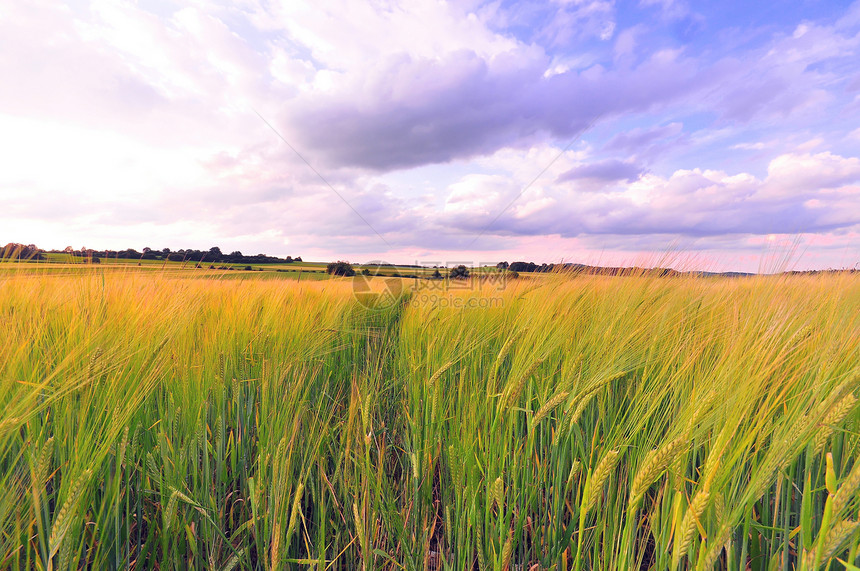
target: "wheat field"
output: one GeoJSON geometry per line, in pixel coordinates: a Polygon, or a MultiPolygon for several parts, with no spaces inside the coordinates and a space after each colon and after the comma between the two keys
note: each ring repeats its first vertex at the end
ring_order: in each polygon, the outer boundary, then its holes
{"type": "Polygon", "coordinates": [[[226,280],[95,270],[77,276],[6,272],[0,277],[0,569],[223,569],[680,570],[856,569],[860,561],[860,279],[851,274],[744,278],[554,276],[450,291],[446,303],[412,293],[387,309],[366,309],[353,298],[351,281],[226,280]],[[492,299],[494,304],[450,302],[492,299]]]}

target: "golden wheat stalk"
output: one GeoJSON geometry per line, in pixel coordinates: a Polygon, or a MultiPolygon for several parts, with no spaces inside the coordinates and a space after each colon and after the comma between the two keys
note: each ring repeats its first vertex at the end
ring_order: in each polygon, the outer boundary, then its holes
{"type": "Polygon", "coordinates": [[[503,571],[508,571],[510,567],[512,553],[513,541],[513,534],[509,533],[508,537],[502,549],[501,555],[502,565],[501,567],[503,571]]]}
{"type": "Polygon", "coordinates": [[[514,333],[508,338],[498,354],[493,365],[490,379],[489,386],[494,387],[498,376],[498,372],[502,363],[512,348],[515,342],[526,330],[525,328],[514,333]]]}
{"type": "Polygon", "coordinates": [[[49,472],[53,455],[54,442],[54,438],[50,437],[44,444],[40,452],[36,465],[36,482],[40,487],[45,485],[49,478],[49,472]]]}
{"type": "Polygon", "coordinates": [[[271,569],[274,571],[280,568],[280,551],[281,529],[280,523],[276,521],[274,527],[272,534],[271,559],[271,569]]]}
{"type": "Polygon", "coordinates": [[[364,524],[357,505],[354,501],[353,506],[353,513],[355,521],[356,529],[360,545],[362,551],[362,555],[367,555],[367,549],[364,524]]]}
{"type": "Polygon", "coordinates": [[[697,530],[697,525],[708,504],[710,497],[710,493],[706,490],[701,490],[695,495],[688,508],[683,518],[680,530],[676,537],[678,542],[675,550],[673,554],[673,568],[676,568],[680,562],[686,555],[697,530]]]}
{"type": "Polygon", "coordinates": [[[532,376],[540,365],[543,363],[543,359],[537,359],[530,365],[516,383],[512,385],[512,389],[509,393],[505,402],[507,406],[511,406],[517,401],[527,382],[532,376]]]}
{"type": "Polygon", "coordinates": [[[437,380],[454,364],[454,361],[449,361],[445,364],[432,375],[428,381],[427,384],[428,387],[432,387],[437,380]]]}
{"type": "Polygon", "coordinates": [[[476,546],[478,554],[478,561],[479,571],[484,571],[486,568],[486,563],[484,553],[483,523],[479,521],[476,526],[476,546]]]}
{"type": "Polygon", "coordinates": [[[587,483],[583,495],[585,502],[582,509],[585,513],[589,512],[591,508],[595,506],[600,497],[605,483],[611,474],[620,459],[619,451],[613,450],[608,451],[597,465],[587,483]]]}
{"type": "Polygon", "coordinates": [[[498,476],[491,486],[491,499],[499,509],[503,509],[505,498],[505,489],[504,482],[501,476],[498,476]]]}
{"type": "Polygon", "coordinates": [[[164,532],[167,533],[170,529],[178,504],[178,491],[174,491],[170,497],[163,515],[164,519],[164,532]]]}
{"type": "Polygon", "coordinates": [[[287,532],[287,542],[288,544],[296,528],[301,505],[301,501],[304,489],[304,483],[301,483],[298,488],[295,495],[291,511],[287,532]]]}
{"type": "MultiPolygon", "coordinates": [[[[721,527],[712,544],[708,549],[702,563],[698,568],[698,571],[711,571],[719,558],[724,548],[730,539],[733,529],[727,522],[721,527]]],[[[708,545],[703,544],[703,549],[708,545]]]]}
{"type": "Polygon", "coordinates": [[[536,413],[532,421],[532,430],[558,406],[567,399],[569,392],[565,391],[562,391],[550,398],[536,413]]]}
{"type": "MultiPolygon", "coordinates": [[[[575,424],[577,424],[586,407],[597,393],[597,390],[593,390],[580,398],[577,405],[567,422],[568,430],[572,428],[575,424]]],[[[572,402],[569,406],[572,406],[572,402]]]]}
{"type": "Polygon", "coordinates": [[[687,442],[685,438],[679,437],[660,448],[653,450],[648,454],[634,477],[631,487],[631,498],[629,504],[631,509],[638,508],[647,490],[656,479],[667,469],[669,465],[676,457],[679,452],[687,447],[687,442]]]}
{"type": "Polygon", "coordinates": [[[850,502],[855,496],[856,491],[860,485],[860,460],[856,460],[852,469],[839,488],[833,498],[833,511],[834,517],[842,511],[850,502]]]}
{"type": "Polygon", "coordinates": [[[825,562],[835,556],[843,545],[860,527],[860,522],[854,521],[842,521],[832,526],[824,540],[824,547],[821,556],[821,561],[825,562]]]}
{"type": "Polygon", "coordinates": [[[567,481],[567,485],[570,486],[572,483],[574,478],[579,474],[581,466],[579,460],[574,460],[571,465],[571,467],[567,481]]]}
{"type": "Polygon", "coordinates": [[[5,432],[10,431],[18,425],[21,419],[17,417],[12,417],[0,421],[0,437],[4,436],[5,432]]]}
{"type": "Polygon", "coordinates": [[[834,431],[834,427],[840,423],[856,405],[857,399],[853,394],[849,393],[836,403],[822,420],[822,426],[815,438],[813,442],[813,454],[817,455],[822,452],[828,440],[834,431]]]}
{"type": "Polygon", "coordinates": [[[88,469],[82,473],[74,483],[70,489],[66,500],[58,514],[52,526],[49,538],[49,560],[56,554],[65,536],[70,529],[77,503],[80,497],[84,487],[93,472],[88,469]]]}

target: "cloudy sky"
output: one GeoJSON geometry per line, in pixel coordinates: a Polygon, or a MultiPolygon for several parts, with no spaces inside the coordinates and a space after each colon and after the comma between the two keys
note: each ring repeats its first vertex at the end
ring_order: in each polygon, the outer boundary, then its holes
{"type": "Polygon", "coordinates": [[[34,243],[44,248],[205,248],[361,262],[377,258],[400,263],[480,263],[519,259],[540,262],[632,263],[668,255],[683,264],[714,269],[758,270],[789,252],[795,268],[853,267],[860,263],[860,3],[825,0],[688,2],[684,0],[398,1],[252,0],[225,3],[153,1],[0,2],[0,242],[34,243]]]}

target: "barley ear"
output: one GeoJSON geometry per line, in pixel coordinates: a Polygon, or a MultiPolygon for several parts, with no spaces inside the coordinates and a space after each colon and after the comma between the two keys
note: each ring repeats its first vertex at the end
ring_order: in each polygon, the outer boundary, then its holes
{"type": "Polygon", "coordinates": [[[833,427],[841,422],[856,405],[857,399],[853,394],[849,393],[836,403],[822,420],[822,425],[819,431],[814,438],[812,447],[814,456],[820,454],[823,450],[828,440],[834,431],[833,427]]]}
{"type": "Polygon", "coordinates": [[[163,513],[164,523],[164,529],[165,535],[170,530],[178,505],[178,491],[174,490],[169,499],[166,507],[163,513]]]}
{"type": "Polygon", "coordinates": [[[36,483],[41,487],[47,482],[53,454],[54,442],[53,437],[50,437],[44,444],[39,454],[36,466],[36,483]]]}
{"type": "Polygon", "coordinates": [[[353,503],[353,513],[355,521],[356,531],[362,551],[362,555],[365,555],[367,553],[367,549],[365,533],[363,521],[356,503],[353,503]]]}
{"type": "Polygon", "coordinates": [[[710,497],[710,493],[706,490],[701,490],[695,495],[688,508],[683,518],[680,531],[676,537],[677,544],[673,554],[673,568],[677,568],[681,561],[686,555],[697,530],[697,524],[705,510],[708,504],[710,497]]]}
{"type": "Polygon", "coordinates": [[[501,476],[498,476],[494,482],[491,488],[491,499],[500,510],[503,508],[505,499],[504,482],[501,476]]]}
{"type": "Polygon", "coordinates": [[[584,502],[582,509],[586,514],[596,505],[600,497],[605,483],[613,471],[620,458],[619,452],[614,450],[609,450],[604,456],[595,468],[587,482],[583,494],[584,502]]]}
{"type": "Polygon", "coordinates": [[[65,536],[70,528],[77,505],[79,499],[86,483],[92,474],[92,470],[87,470],[79,476],[70,489],[68,497],[59,512],[52,526],[49,541],[49,560],[57,553],[65,536]]]}
{"type": "Polygon", "coordinates": [[[569,393],[566,391],[562,391],[552,397],[538,410],[533,419],[531,428],[532,430],[558,406],[567,399],[569,393]]]}
{"type": "Polygon", "coordinates": [[[510,568],[511,558],[512,554],[512,550],[513,534],[509,533],[508,537],[502,549],[501,555],[502,563],[502,571],[508,571],[510,568]]]}
{"type": "Polygon", "coordinates": [[[845,542],[860,528],[860,522],[854,521],[841,521],[831,527],[824,540],[824,546],[820,561],[826,562],[836,555],[845,542]]]}
{"type": "Polygon", "coordinates": [[[515,384],[511,386],[511,389],[506,398],[505,403],[506,406],[512,406],[518,399],[528,381],[543,362],[543,359],[537,359],[532,363],[515,384]]]}
{"type": "Polygon", "coordinates": [[[454,361],[449,361],[435,372],[430,378],[427,383],[428,387],[433,386],[436,381],[454,364],[454,361]]]}
{"type": "Polygon", "coordinates": [[[686,448],[686,440],[682,437],[670,442],[658,449],[653,450],[648,454],[634,477],[631,487],[631,498],[629,504],[629,509],[638,509],[644,497],[645,493],[651,485],[668,467],[682,449],[686,448]]]}
{"type": "Polygon", "coordinates": [[[860,460],[857,460],[849,474],[841,484],[833,497],[833,512],[834,516],[840,513],[850,502],[855,497],[855,493],[860,485],[860,460]]]}
{"type": "Polygon", "coordinates": [[[295,494],[291,511],[291,513],[286,536],[286,544],[288,545],[295,531],[301,506],[301,501],[304,489],[304,483],[299,485],[299,486],[295,494]]]}

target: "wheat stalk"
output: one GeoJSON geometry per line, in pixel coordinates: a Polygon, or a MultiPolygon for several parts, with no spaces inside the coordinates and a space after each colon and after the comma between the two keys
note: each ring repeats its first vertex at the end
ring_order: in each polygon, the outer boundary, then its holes
{"type": "Polygon", "coordinates": [[[684,558],[695,535],[697,530],[697,525],[708,504],[710,497],[710,493],[706,490],[701,490],[694,496],[682,521],[681,527],[676,537],[677,541],[676,548],[673,554],[673,568],[677,568],[681,560],[684,558]]]}
{"type": "Polygon", "coordinates": [[[842,398],[828,413],[822,420],[822,426],[815,438],[813,442],[813,454],[817,455],[821,453],[834,430],[834,426],[839,424],[856,405],[857,399],[853,394],[849,393],[842,398]]]}
{"type": "Polygon", "coordinates": [[[666,444],[662,448],[653,450],[648,454],[634,477],[631,487],[630,509],[638,508],[647,490],[651,485],[668,467],[671,462],[675,459],[678,452],[687,447],[687,441],[682,436],[666,444]]]}
{"type": "Polygon", "coordinates": [[[178,496],[179,492],[175,490],[171,495],[168,501],[164,514],[164,530],[165,534],[169,531],[178,505],[178,496]]]}
{"type": "Polygon", "coordinates": [[[478,554],[478,561],[479,571],[484,571],[486,568],[486,563],[484,553],[483,523],[479,521],[476,526],[476,546],[478,554]]]}
{"type": "Polygon", "coordinates": [[[596,504],[601,494],[605,482],[609,477],[620,459],[619,451],[613,450],[608,451],[597,465],[587,483],[584,490],[583,495],[585,502],[582,509],[586,514],[596,504]]]}
{"type": "Polygon", "coordinates": [[[823,551],[821,558],[825,562],[832,558],[838,551],[849,537],[860,528],[860,522],[854,521],[842,521],[832,526],[825,538],[823,551]]]}
{"type": "Polygon", "coordinates": [[[501,555],[502,565],[501,567],[503,571],[508,571],[510,567],[512,553],[513,541],[513,536],[512,532],[510,532],[506,541],[502,549],[501,555]]]}
{"type": "Polygon", "coordinates": [[[287,537],[286,542],[288,545],[296,528],[300,511],[302,497],[304,489],[304,483],[301,483],[296,491],[292,506],[287,532],[287,537]]]}
{"type": "Polygon", "coordinates": [[[532,421],[532,430],[545,418],[558,406],[567,399],[569,392],[563,391],[558,393],[548,400],[536,413],[532,421]]]}
{"type": "Polygon", "coordinates": [[[363,521],[356,503],[354,501],[353,506],[353,513],[355,521],[357,536],[358,534],[359,541],[363,556],[368,553],[367,549],[364,525],[363,521]]]}
{"type": "Polygon", "coordinates": [[[527,382],[538,368],[543,362],[543,359],[536,359],[526,370],[516,383],[512,385],[512,388],[505,402],[507,406],[511,406],[517,401],[527,382]]]}
{"type": "Polygon", "coordinates": [[[41,488],[48,480],[49,472],[53,455],[54,441],[54,437],[49,437],[43,445],[36,464],[36,469],[35,473],[36,477],[36,482],[41,488]]]}
{"type": "Polygon", "coordinates": [[[845,479],[833,497],[833,512],[834,516],[840,513],[844,507],[846,507],[855,496],[855,493],[860,485],[860,460],[857,460],[849,474],[845,479]]]}
{"type": "Polygon", "coordinates": [[[282,528],[280,523],[277,520],[274,524],[274,528],[272,534],[271,559],[271,568],[273,571],[280,568],[280,545],[282,528]]]}
{"type": "Polygon", "coordinates": [[[501,476],[498,476],[491,487],[491,499],[499,509],[502,509],[504,505],[504,501],[505,489],[504,482],[501,476]]]}
{"type": "Polygon", "coordinates": [[[454,361],[449,361],[445,364],[432,375],[428,381],[427,384],[428,387],[432,387],[437,380],[454,364],[454,361]]]}
{"type": "Polygon", "coordinates": [[[70,489],[66,500],[59,512],[52,526],[48,543],[49,545],[49,560],[55,555],[70,527],[73,519],[73,514],[84,487],[93,472],[88,469],[79,476],[70,489]]]}
{"type": "MultiPolygon", "coordinates": [[[[597,390],[595,389],[579,399],[576,407],[568,420],[567,425],[568,429],[571,429],[579,420],[586,407],[597,393],[597,390]]],[[[572,403],[568,405],[568,407],[572,406],[572,403]]]]}
{"type": "Polygon", "coordinates": [[[521,329],[508,338],[497,355],[493,365],[490,379],[489,386],[494,387],[498,377],[498,372],[502,363],[512,348],[515,342],[527,329],[521,329]]]}

